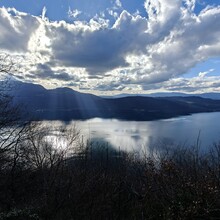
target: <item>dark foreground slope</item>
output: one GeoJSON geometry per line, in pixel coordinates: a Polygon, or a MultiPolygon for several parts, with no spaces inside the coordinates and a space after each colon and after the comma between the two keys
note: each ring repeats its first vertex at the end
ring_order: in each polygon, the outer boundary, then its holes
{"type": "Polygon", "coordinates": [[[27,83],[16,82],[16,84],[10,92],[10,94],[14,96],[15,103],[22,104],[24,111],[28,113],[28,116],[37,120],[62,120],[83,119],[87,119],[95,117],[110,118],[114,118],[128,120],[151,120],[167,118],[190,114],[194,113],[220,111],[220,100],[207,99],[195,96],[187,97],[142,97],[138,96],[132,97],[115,98],[109,99],[99,97],[94,95],[81,93],[75,91],[68,88],[60,88],[49,90],[46,89],[41,86],[27,83]]]}
{"type": "MultiPolygon", "coordinates": [[[[206,154],[200,154],[197,146],[190,148],[173,147],[163,144],[160,151],[155,148],[151,148],[152,154],[148,153],[148,147],[141,158],[137,151],[127,153],[115,148],[109,144],[104,145],[90,142],[83,144],[79,141],[83,139],[76,130],[66,130],[62,128],[53,141],[46,138],[54,130],[36,123],[35,127],[31,126],[24,129],[18,128],[19,134],[12,139],[11,145],[0,152],[0,220],[95,220],[99,219],[110,220],[116,219],[121,220],[132,220],[136,219],[145,220],[189,220],[210,220],[219,219],[220,213],[220,179],[219,170],[220,162],[219,157],[220,145],[216,145],[206,154]],[[67,144],[65,148],[60,147],[60,139],[67,144]]],[[[0,138],[0,144],[5,146],[0,138]]]]}

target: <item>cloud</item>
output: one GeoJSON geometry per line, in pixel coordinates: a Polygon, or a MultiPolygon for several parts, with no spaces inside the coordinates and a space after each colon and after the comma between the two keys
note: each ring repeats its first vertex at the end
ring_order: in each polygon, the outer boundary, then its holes
{"type": "Polygon", "coordinates": [[[119,67],[124,67],[129,66],[125,58],[126,54],[140,50],[143,50],[137,39],[141,34],[144,34],[144,26],[148,23],[140,17],[138,18],[134,18],[128,13],[125,10],[118,19],[112,28],[105,28],[98,22],[92,19],[88,24],[78,23],[72,25],[60,23],[55,25],[47,25],[47,34],[50,39],[52,39],[51,44],[52,51],[55,61],[61,65],[76,67],[81,67],[86,68],[89,74],[105,73],[119,67]],[[63,42],[67,42],[64,45],[63,42]]]}
{"type": "Polygon", "coordinates": [[[81,13],[82,15],[82,11],[77,10],[79,9],[71,10],[71,9],[69,6],[68,15],[70,18],[77,18],[81,13]]]}
{"type": "Polygon", "coordinates": [[[214,71],[214,69],[210,69],[210,70],[202,72],[199,72],[198,76],[202,78],[203,78],[208,74],[214,71]]]}
{"type": "Polygon", "coordinates": [[[190,11],[194,11],[196,4],[196,0],[185,0],[185,4],[190,11]]]}
{"type": "Polygon", "coordinates": [[[116,0],[115,5],[119,8],[123,7],[122,6],[122,4],[120,0],[116,0]]]}
{"type": "Polygon", "coordinates": [[[46,14],[47,10],[46,7],[43,7],[42,14],[42,16],[41,16],[43,20],[46,18],[46,14]]]}
{"type": "MultiPolygon", "coordinates": [[[[34,65],[38,71],[34,76],[43,79],[60,80],[60,83],[70,81],[77,75],[80,79],[80,87],[108,91],[114,90],[143,89],[167,89],[171,90],[189,88],[211,88],[215,86],[209,81],[215,79],[207,77],[206,73],[202,73],[195,79],[183,79],[182,75],[199,63],[220,55],[220,6],[207,7],[197,14],[194,13],[196,0],[146,0],[144,6],[147,13],[147,18],[143,17],[138,14],[133,15],[125,10],[116,16],[113,24],[104,16],[97,16],[87,21],[74,20],[72,24],[64,21],[51,21],[45,17],[46,9],[43,10],[41,18],[11,9],[0,8],[0,26],[1,30],[0,41],[0,48],[6,52],[19,54],[24,57],[26,70],[33,74],[34,65]],[[62,69],[62,72],[55,72],[62,69]],[[198,87],[199,82],[203,83],[198,87]]],[[[82,13],[76,10],[68,10],[75,19],[82,13]]],[[[117,0],[116,4],[121,8],[121,2],[117,0]]],[[[119,12],[111,11],[112,15],[119,12]]]]}
{"type": "Polygon", "coordinates": [[[13,8],[5,9],[7,8],[1,8],[0,11],[0,28],[1,32],[0,37],[0,46],[1,50],[7,50],[11,52],[26,52],[27,50],[28,43],[33,32],[35,32],[39,26],[39,19],[33,17],[33,16],[23,13],[17,11],[13,8]]]}
{"type": "Polygon", "coordinates": [[[142,88],[145,90],[149,90],[152,92],[153,90],[164,91],[168,91],[181,92],[190,93],[209,92],[220,92],[220,76],[209,76],[204,73],[210,72],[208,71],[203,73],[205,74],[203,77],[203,74],[198,74],[200,75],[190,78],[182,78],[184,77],[173,78],[167,81],[160,83],[151,85],[147,85],[145,84],[142,88]]]}
{"type": "Polygon", "coordinates": [[[51,69],[48,65],[44,64],[38,64],[37,67],[36,71],[31,72],[32,74],[32,78],[48,79],[49,80],[54,79],[64,81],[70,81],[75,79],[74,77],[67,73],[63,71],[57,73],[51,69]]]}

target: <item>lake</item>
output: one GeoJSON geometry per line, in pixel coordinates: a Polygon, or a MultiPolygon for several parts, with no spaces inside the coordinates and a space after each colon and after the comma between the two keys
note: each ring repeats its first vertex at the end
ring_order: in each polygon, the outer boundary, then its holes
{"type": "Polygon", "coordinates": [[[104,142],[108,142],[109,145],[115,148],[120,148],[121,150],[132,151],[149,151],[156,148],[173,146],[190,147],[194,146],[198,143],[201,150],[208,150],[214,143],[218,143],[220,140],[220,115],[219,111],[214,113],[202,113],[163,120],[149,121],[124,121],[113,119],[106,119],[96,118],[84,121],[72,121],[66,125],[64,122],[56,122],[59,124],[70,126],[76,124],[84,138],[93,141],[104,142]]]}

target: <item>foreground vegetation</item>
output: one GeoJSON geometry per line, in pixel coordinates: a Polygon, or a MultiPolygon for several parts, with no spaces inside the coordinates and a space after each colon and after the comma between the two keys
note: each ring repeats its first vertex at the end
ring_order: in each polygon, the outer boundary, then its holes
{"type": "Polygon", "coordinates": [[[220,145],[215,145],[213,149],[205,155],[199,155],[197,148],[190,150],[180,148],[153,154],[140,156],[135,153],[127,153],[112,149],[110,145],[101,145],[90,143],[83,143],[79,133],[76,128],[69,130],[62,128],[57,132],[40,124],[26,124],[2,128],[0,155],[0,219],[104,219],[219,219],[220,213],[220,145]]]}

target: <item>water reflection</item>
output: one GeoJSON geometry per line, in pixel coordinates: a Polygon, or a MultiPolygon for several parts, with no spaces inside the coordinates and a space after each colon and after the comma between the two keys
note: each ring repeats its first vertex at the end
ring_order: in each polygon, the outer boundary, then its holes
{"type": "MultiPolygon", "coordinates": [[[[175,145],[189,147],[195,145],[197,141],[199,133],[201,133],[199,139],[202,151],[209,148],[214,142],[218,142],[220,139],[220,113],[202,113],[181,117],[163,120],[138,122],[134,121],[123,121],[112,119],[103,119],[97,118],[84,121],[73,121],[65,126],[72,126],[74,123],[80,130],[85,139],[91,140],[95,139],[101,140],[108,143],[116,148],[127,151],[135,151],[152,153],[153,150],[163,148],[166,146],[170,147],[175,145]]],[[[66,124],[60,121],[55,123],[58,125],[64,125],[66,124]]]]}

